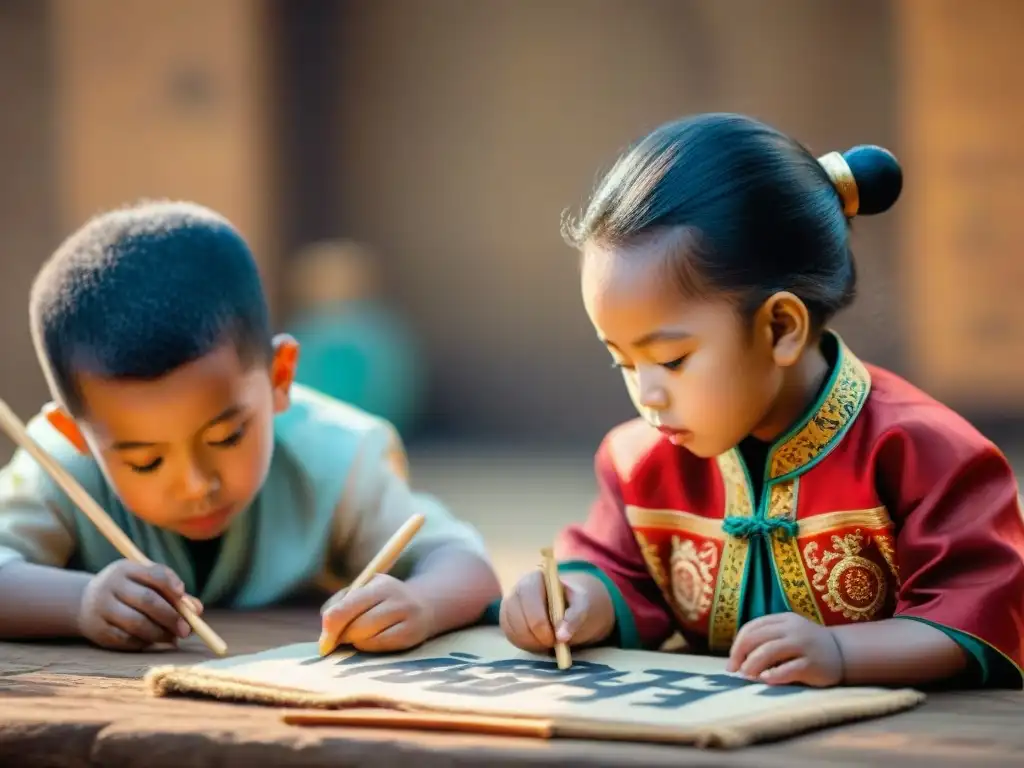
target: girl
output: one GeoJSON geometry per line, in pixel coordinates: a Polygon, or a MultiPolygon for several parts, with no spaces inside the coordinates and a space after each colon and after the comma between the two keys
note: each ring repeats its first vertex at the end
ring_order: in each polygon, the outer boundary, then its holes
{"type": "Polygon", "coordinates": [[[728,670],[772,684],[920,684],[941,680],[1021,687],[1024,626],[1024,529],[1014,475],[1005,457],[963,419],[893,374],[861,362],[827,325],[854,298],[856,278],[848,231],[853,216],[882,213],[898,199],[903,172],[892,154],[873,146],[816,158],[787,136],[747,117],[714,113],[664,125],[629,150],[606,176],[580,221],[567,227],[568,239],[582,252],[582,293],[589,319],[622,375],[640,417],[610,431],[595,456],[599,495],[586,522],[563,532],[557,548],[568,607],[564,623],[551,627],[541,575],[526,575],[501,605],[500,623],[511,642],[528,651],[548,650],[556,642],[656,648],[677,630],[692,650],[728,654],[728,670]]]}

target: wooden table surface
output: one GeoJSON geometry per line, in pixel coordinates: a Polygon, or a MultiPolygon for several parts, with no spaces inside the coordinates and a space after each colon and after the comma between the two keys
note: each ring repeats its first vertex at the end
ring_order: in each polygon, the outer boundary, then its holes
{"type": "MultiPolygon", "coordinates": [[[[185,699],[155,699],[146,694],[139,679],[152,664],[193,663],[209,657],[203,646],[193,639],[176,651],[144,654],[111,653],[78,644],[0,644],[0,766],[137,766],[177,768],[207,766],[382,766],[415,761],[415,768],[459,766],[721,766],[782,767],[890,764],[905,766],[1024,766],[1024,694],[1010,692],[933,694],[923,707],[897,716],[825,730],[783,741],[729,752],[649,745],[534,740],[437,733],[286,726],[279,721],[279,709],[185,699]]],[[[317,612],[306,609],[240,614],[209,612],[208,621],[226,639],[233,655],[316,638],[319,626],[317,612]]]]}

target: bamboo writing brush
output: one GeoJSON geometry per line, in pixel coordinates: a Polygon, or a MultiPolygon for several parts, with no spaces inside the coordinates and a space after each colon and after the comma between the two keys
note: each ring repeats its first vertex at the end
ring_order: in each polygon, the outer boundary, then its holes
{"type": "MultiPolygon", "coordinates": [[[[546,547],[541,550],[542,562],[542,570],[545,582],[550,619],[553,630],[557,631],[565,616],[565,598],[552,548],[546,547]]],[[[568,643],[556,642],[554,647],[556,656],[557,665],[560,670],[568,669],[573,665],[568,643]]]]}
{"type": "MultiPolygon", "coordinates": [[[[105,537],[126,559],[145,565],[153,564],[114,522],[107,513],[57,461],[32,439],[23,423],[4,401],[0,399],[0,425],[12,440],[34,458],[105,537]]],[[[196,613],[186,599],[179,599],[174,606],[195,632],[215,654],[222,656],[227,652],[226,644],[196,613]]]]}

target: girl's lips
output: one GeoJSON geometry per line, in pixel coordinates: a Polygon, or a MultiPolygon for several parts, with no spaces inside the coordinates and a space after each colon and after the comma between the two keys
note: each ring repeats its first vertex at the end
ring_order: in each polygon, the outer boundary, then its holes
{"type": "Polygon", "coordinates": [[[679,429],[663,426],[658,426],[658,431],[665,435],[674,445],[683,445],[693,436],[691,431],[683,429],[679,429]]]}

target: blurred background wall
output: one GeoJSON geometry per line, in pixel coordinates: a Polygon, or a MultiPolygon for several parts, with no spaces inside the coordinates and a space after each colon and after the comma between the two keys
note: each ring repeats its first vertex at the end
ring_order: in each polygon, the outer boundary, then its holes
{"type": "MultiPolygon", "coordinates": [[[[864,142],[889,146],[903,159],[906,173],[905,197],[889,215],[855,223],[861,298],[836,326],[863,357],[895,369],[993,429],[1011,427],[1024,410],[1024,324],[1021,312],[1024,180],[1024,80],[1015,48],[1024,37],[1024,3],[1007,0],[563,0],[175,0],[5,0],[0,5],[0,319],[6,354],[0,360],[0,393],[26,418],[47,399],[27,332],[27,290],[35,270],[62,237],[96,211],[144,197],[186,197],[221,210],[240,226],[260,260],[280,328],[290,328],[326,272],[299,270],[297,261],[311,243],[359,244],[376,268],[372,303],[387,308],[390,326],[357,314],[393,356],[378,367],[380,382],[415,376],[422,388],[393,395],[416,403],[420,418],[409,421],[409,438],[463,444],[542,446],[586,453],[612,424],[632,413],[621,383],[594,340],[578,297],[576,257],[558,237],[562,210],[578,208],[620,148],[661,122],[690,112],[716,110],[751,113],[789,132],[819,154],[864,142]],[[412,353],[398,338],[416,345],[417,364],[398,365],[412,353]]],[[[316,329],[344,322],[329,298],[316,329]]]]}

